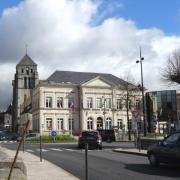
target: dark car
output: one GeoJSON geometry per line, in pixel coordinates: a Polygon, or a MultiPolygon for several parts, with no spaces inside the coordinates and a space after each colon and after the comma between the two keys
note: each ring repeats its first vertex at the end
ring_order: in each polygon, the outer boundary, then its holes
{"type": "Polygon", "coordinates": [[[7,132],[9,133],[4,132],[6,133],[0,133],[0,141],[16,141],[19,136],[19,134],[15,133],[10,132],[12,133],[7,132]]]}
{"type": "Polygon", "coordinates": [[[98,131],[82,131],[79,136],[78,144],[78,148],[80,148],[80,149],[85,147],[85,143],[88,143],[88,148],[93,148],[102,149],[102,139],[98,131]]]}
{"type": "Polygon", "coordinates": [[[159,144],[156,144],[149,147],[147,153],[149,161],[151,166],[157,166],[161,163],[178,164],[180,164],[180,132],[177,132],[173,134],[164,139],[163,141],[159,142],[159,144]]]}
{"type": "Polygon", "coordinates": [[[98,131],[100,134],[102,138],[102,141],[106,141],[110,142],[115,141],[115,130],[113,129],[98,129],[98,131]]]}

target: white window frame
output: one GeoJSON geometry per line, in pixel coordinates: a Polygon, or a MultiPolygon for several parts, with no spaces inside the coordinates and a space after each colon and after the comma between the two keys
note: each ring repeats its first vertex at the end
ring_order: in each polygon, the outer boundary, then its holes
{"type": "Polygon", "coordinates": [[[53,119],[51,118],[46,118],[46,122],[45,127],[46,130],[49,130],[49,128],[53,129],[52,128],[53,119]]]}
{"type": "Polygon", "coordinates": [[[93,128],[93,120],[90,116],[87,121],[87,128],[88,130],[92,130],[93,128]]]}
{"type": "Polygon", "coordinates": [[[105,107],[109,109],[111,108],[111,98],[106,98],[105,101],[105,107]]]}
{"type": "Polygon", "coordinates": [[[50,96],[46,96],[45,103],[45,107],[48,108],[52,108],[53,102],[53,98],[50,96]]]}
{"type": "Polygon", "coordinates": [[[106,121],[106,129],[111,129],[112,127],[112,119],[111,118],[107,118],[106,121]]]}
{"type": "Polygon", "coordinates": [[[91,97],[87,97],[87,108],[90,108],[88,109],[93,108],[93,98],[91,97]]]}
{"type": "Polygon", "coordinates": [[[117,125],[118,129],[123,129],[123,120],[122,119],[118,119],[117,121],[117,125]]]}
{"type": "Polygon", "coordinates": [[[117,100],[116,98],[116,107],[119,111],[120,110],[123,108],[122,101],[119,97],[117,100]]]}
{"type": "Polygon", "coordinates": [[[57,130],[60,131],[64,129],[64,119],[62,118],[57,118],[57,130]]]}
{"type": "Polygon", "coordinates": [[[57,99],[57,108],[63,108],[64,103],[63,102],[63,97],[58,96],[57,99]]]}
{"type": "Polygon", "coordinates": [[[96,98],[96,107],[97,109],[102,108],[102,98],[96,98]]]}

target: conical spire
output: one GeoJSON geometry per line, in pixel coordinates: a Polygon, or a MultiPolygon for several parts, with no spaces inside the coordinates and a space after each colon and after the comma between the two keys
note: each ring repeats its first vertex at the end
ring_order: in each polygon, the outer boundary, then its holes
{"type": "Polygon", "coordinates": [[[19,66],[24,65],[34,65],[32,66],[37,65],[30,57],[26,54],[17,65],[17,66],[21,65],[19,66]]]}

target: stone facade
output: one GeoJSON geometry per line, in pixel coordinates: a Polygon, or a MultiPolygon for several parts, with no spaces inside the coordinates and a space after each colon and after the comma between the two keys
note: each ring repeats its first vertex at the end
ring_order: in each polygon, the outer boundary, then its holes
{"type": "Polygon", "coordinates": [[[22,123],[20,121],[20,106],[28,97],[32,97],[32,92],[34,88],[38,83],[38,79],[37,64],[35,64],[31,58],[26,54],[18,64],[17,63],[16,69],[16,73],[12,85],[13,83],[13,111],[12,130],[14,131],[18,131],[18,129],[22,123]]]}
{"type": "Polygon", "coordinates": [[[127,120],[129,116],[129,123],[132,127],[133,122],[132,111],[140,111],[141,92],[139,91],[137,87],[117,77],[110,74],[77,72],[67,71],[55,71],[47,80],[39,81],[38,78],[37,66],[28,55],[25,55],[21,61],[17,64],[15,77],[13,81],[13,131],[22,131],[28,119],[31,121],[28,131],[38,132],[46,134],[53,130],[63,134],[77,134],[82,130],[104,128],[102,129],[118,128],[126,130],[128,129],[128,124],[127,120]]]}
{"type": "MultiPolygon", "coordinates": [[[[97,77],[81,84],[73,84],[69,82],[58,83],[45,81],[40,82],[36,87],[33,93],[32,101],[33,129],[34,131],[44,133],[49,133],[49,131],[54,130],[61,133],[71,133],[71,122],[72,124],[72,134],[78,134],[82,130],[92,129],[103,128],[109,129],[113,127],[118,127],[127,130],[127,110],[126,106],[125,101],[127,95],[125,90],[123,90],[117,86],[103,78],[97,77]],[[72,99],[74,107],[73,110],[70,106],[70,102],[72,99]],[[122,100],[120,102],[121,104],[118,103],[118,100],[122,100]]],[[[129,114],[130,122],[132,119],[132,115],[131,111],[136,110],[137,105],[136,107],[135,103],[141,101],[141,93],[137,91],[130,95],[131,105],[129,110],[129,114]]]]}

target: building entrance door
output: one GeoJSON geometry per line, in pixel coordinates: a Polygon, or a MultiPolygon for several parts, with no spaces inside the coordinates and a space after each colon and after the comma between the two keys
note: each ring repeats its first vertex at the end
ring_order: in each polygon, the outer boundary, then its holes
{"type": "Polygon", "coordinates": [[[97,129],[103,129],[103,119],[100,117],[98,117],[97,120],[97,129]]]}

